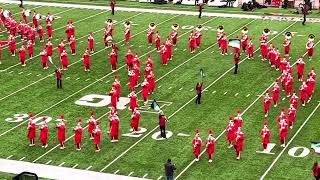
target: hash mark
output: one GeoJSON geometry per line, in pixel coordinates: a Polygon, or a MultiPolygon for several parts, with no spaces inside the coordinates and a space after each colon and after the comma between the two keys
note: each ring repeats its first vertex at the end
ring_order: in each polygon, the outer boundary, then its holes
{"type": "Polygon", "coordinates": [[[65,78],[68,79],[70,79],[70,77],[65,78]]]}
{"type": "Polygon", "coordinates": [[[225,92],[224,95],[225,95],[229,92],[225,92]]]}
{"type": "Polygon", "coordinates": [[[66,162],[62,162],[62,163],[58,165],[60,167],[64,165],[65,163],[66,162]]]}
{"type": "Polygon", "coordinates": [[[75,80],[79,80],[80,78],[79,77],[75,80]]]}
{"type": "Polygon", "coordinates": [[[161,88],[161,84],[158,88],[158,89],[161,88]]]}
{"type": "Polygon", "coordinates": [[[27,76],[31,75],[33,73],[28,73],[27,76]]]}
{"type": "Polygon", "coordinates": [[[53,160],[49,160],[49,161],[45,163],[47,165],[51,163],[52,161],[53,160]]]}
{"type": "Polygon", "coordinates": [[[109,80],[104,83],[109,83],[111,81],[109,80]]]}
{"type": "Polygon", "coordinates": [[[282,97],[282,101],[283,101],[287,98],[284,97],[283,99],[282,97]]]}
{"type": "Polygon", "coordinates": [[[246,97],[248,97],[252,94],[247,94],[246,97]]]}
{"type": "Polygon", "coordinates": [[[36,75],[39,76],[41,76],[41,74],[36,75]]]}
{"type": "Polygon", "coordinates": [[[186,51],[186,49],[185,49],[182,51],[186,51]]]}
{"type": "Polygon", "coordinates": [[[236,93],[235,96],[238,96],[239,94],[240,93],[236,93]]]}
{"type": "Polygon", "coordinates": [[[129,173],[128,176],[131,176],[134,172],[133,171],[129,173]]]}
{"type": "Polygon", "coordinates": [[[213,91],[212,94],[216,93],[216,91],[213,91]]]}
{"type": "Polygon", "coordinates": [[[194,90],[192,89],[189,90],[190,92],[194,90]]]}
{"type": "Polygon", "coordinates": [[[89,78],[84,81],[89,81],[91,79],[89,78]]]}
{"type": "Polygon", "coordinates": [[[25,157],[23,157],[19,160],[21,161],[25,159],[25,157]]]}
{"type": "Polygon", "coordinates": [[[78,165],[79,164],[75,164],[72,168],[76,168],[78,165]]]}
{"type": "Polygon", "coordinates": [[[117,174],[120,170],[119,169],[115,171],[114,174],[117,174]]]}
{"type": "Polygon", "coordinates": [[[178,90],[180,91],[184,88],[183,87],[178,90]]]}
{"type": "Polygon", "coordinates": [[[9,72],[10,74],[14,72],[12,71],[9,72]]]}
{"type": "Polygon", "coordinates": [[[149,174],[147,173],[142,177],[144,178],[149,174]]]}
{"type": "Polygon", "coordinates": [[[10,159],[13,155],[11,155],[6,158],[6,159],[10,159]]]}
{"type": "Polygon", "coordinates": [[[157,180],[159,180],[163,177],[161,175],[160,178],[159,176],[157,180]]]}
{"type": "Polygon", "coordinates": [[[22,74],[24,72],[20,72],[17,74],[22,74]]]}
{"type": "Polygon", "coordinates": [[[92,168],[92,166],[90,166],[85,169],[88,170],[92,168]]]}
{"type": "Polygon", "coordinates": [[[172,87],[167,88],[170,89],[172,89],[172,87]]]}

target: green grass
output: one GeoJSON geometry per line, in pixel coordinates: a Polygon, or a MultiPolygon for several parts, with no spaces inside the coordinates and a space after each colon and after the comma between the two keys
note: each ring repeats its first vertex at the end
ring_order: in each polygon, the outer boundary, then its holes
{"type": "MultiPolygon", "coordinates": [[[[200,129],[202,139],[207,138],[207,131],[212,128],[216,138],[226,127],[229,115],[234,115],[237,108],[246,109],[280,74],[258,58],[259,52],[255,54],[255,60],[244,60],[240,65],[240,73],[235,76],[231,72],[223,74],[234,66],[232,55],[221,57],[217,45],[211,46],[216,42],[215,31],[217,26],[224,25],[227,33],[234,37],[241,34],[240,28],[247,24],[255,44],[255,49],[259,48],[258,39],[263,29],[267,27],[280,33],[270,36],[283,53],[282,42],[284,38],[280,32],[294,31],[303,36],[294,36],[292,40],[292,64],[305,50],[305,44],[308,34],[312,33],[320,38],[319,24],[315,23],[302,26],[298,23],[279,21],[269,21],[242,19],[204,17],[200,20],[194,16],[154,14],[131,12],[121,12],[112,17],[109,12],[75,9],[59,14],[60,18],[54,22],[55,29],[65,26],[67,20],[72,19],[75,23],[77,43],[77,56],[70,57],[70,63],[75,63],[64,73],[63,90],[57,90],[54,77],[49,75],[53,73],[53,67],[46,71],[41,68],[39,56],[27,62],[27,67],[16,66],[1,73],[0,84],[1,119],[0,134],[12,128],[12,130],[0,137],[0,158],[7,158],[10,154],[15,161],[25,156],[25,161],[43,163],[52,160],[51,165],[58,165],[63,162],[65,167],[71,167],[78,163],[77,168],[82,169],[92,166],[91,170],[99,171],[133,145],[135,146],[103,171],[110,174],[120,169],[118,174],[127,175],[133,171],[133,176],[141,177],[148,173],[147,178],[156,179],[163,175],[163,163],[170,157],[177,166],[176,176],[193,160],[191,143],[195,129],[200,129]],[[85,131],[82,152],[75,151],[72,138],[66,143],[67,147],[63,152],[57,148],[41,158],[37,159],[57,144],[54,121],[49,123],[49,146],[47,150],[38,146],[29,149],[26,134],[26,123],[14,129],[19,123],[10,123],[3,120],[16,114],[32,112],[55,119],[61,114],[65,114],[68,129],[67,138],[74,134],[71,130],[79,116],[87,118],[92,109],[98,118],[108,112],[108,107],[94,108],[75,105],[75,101],[88,94],[104,94],[110,90],[113,79],[107,56],[110,50],[103,47],[102,35],[104,22],[108,17],[121,22],[128,18],[138,26],[133,26],[132,35],[133,51],[140,53],[142,65],[150,53],[155,63],[155,73],[158,87],[155,94],[149,98],[173,103],[163,109],[170,119],[166,129],[174,133],[167,141],[154,141],[151,136],[157,129],[151,132],[157,125],[157,115],[148,113],[142,113],[141,126],[149,130],[139,138],[121,137],[119,143],[111,144],[107,136],[108,122],[106,117],[102,118],[102,150],[98,154],[94,152],[94,146],[85,131]],[[206,23],[212,30],[204,31],[202,46],[195,55],[185,51],[190,30],[180,28],[177,49],[174,53],[174,59],[166,66],[161,66],[159,53],[147,47],[145,30],[150,22],[155,22],[163,39],[170,32],[172,23],[178,23],[182,26],[206,23]],[[88,73],[84,72],[80,58],[87,45],[86,36],[89,31],[95,32],[96,52],[92,57],[92,70],[88,73]],[[204,87],[211,86],[204,92],[202,105],[198,106],[193,102],[187,103],[196,95],[193,89],[198,79],[198,74],[200,67],[205,69],[204,87]],[[177,137],[178,132],[192,135],[189,137],[177,137]],[[81,19],[100,13],[100,14],[80,22],[81,19]]],[[[274,155],[264,155],[255,153],[261,148],[259,132],[263,124],[262,100],[260,98],[244,115],[244,130],[246,134],[245,149],[241,160],[236,162],[234,150],[226,148],[225,133],[217,141],[213,164],[208,164],[205,154],[182,175],[181,179],[239,179],[258,179],[282,150],[279,146],[277,133],[276,118],[279,114],[281,106],[288,106],[288,99],[281,101],[277,108],[272,108],[268,118],[272,134],[271,141],[278,145],[273,149],[274,155]]],[[[311,167],[314,160],[319,159],[311,151],[305,158],[293,158],[285,152],[268,175],[266,179],[312,179],[311,167]],[[289,165],[295,171],[282,171],[289,165]]],[[[318,127],[319,110],[311,119],[288,148],[299,146],[310,147],[310,141],[319,139],[317,132],[318,127]]],[[[119,54],[118,72],[122,87],[122,94],[124,98],[129,93],[127,73],[124,57],[128,49],[127,45],[122,46],[122,42],[118,44],[119,54]]],[[[289,140],[316,106],[319,99],[319,92],[317,88],[314,100],[305,108],[299,107],[296,122],[296,127],[289,132],[289,140]]],[[[121,135],[130,130],[130,110],[119,111],[121,135]]],[[[3,62],[0,69],[5,69],[18,63],[18,57],[12,58],[6,48],[3,52],[3,62]]],[[[306,63],[306,73],[313,67],[320,70],[320,64],[318,60],[320,48],[316,47],[314,60],[306,63]]],[[[115,24],[115,42],[122,41],[124,28],[122,24],[115,24]]],[[[37,10],[42,13],[52,12],[54,14],[67,10],[65,8],[42,7],[37,10]]],[[[64,28],[54,32],[54,48],[59,43],[55,39],[65,38],[64,28]]],[[[5,6],[14,13],[20,10],[14,5],[5,6]]],[[[38,41],[34,54],[38,54],[43,44],[38,41]]],[[[9,175],[1,172],[0,179],[8,179],[9,175]]],[[[58,63],[57,50],[55,50],[53,60],[58,63]]],[[[295,77],[295,87],[296,91],[300,84],[295,77]]]]}

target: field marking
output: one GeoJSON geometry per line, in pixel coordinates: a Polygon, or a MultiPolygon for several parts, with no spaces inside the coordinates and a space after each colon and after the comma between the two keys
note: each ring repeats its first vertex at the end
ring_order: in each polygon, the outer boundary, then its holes
{"type": "Polygon", "coordinates": [[[49,161],[45,163],[47,165],[51,163],[52,161],[53,160],[49,160],[49,161]]]}
{"type": "Polygon", "coordinates": [[[168,89],[170,89],[168,90],[172,89],[171,85],[168,89]]]}
{"type": "Polygon", "coordinates": [[[41,74],[38,74],[37,77],[41,76],[41,74]]]}
{"type": "Polygon", "coordinates": [[[79,77],[77,78],[75,79],[78,80],[81,78],[79,77]]]}
{"type": "Polygon", "coordinates": [[[72,168],[73,169],[77,167],[78,165],[79,164],[75,164],[72,168]]]}
{"type": "MultiPolygon", "coordinates": [[[[104,12],[100,12],[100,13],[89,16],[73,22],[75,23],[73,24],[81,22],[88,19],[102,14],[103,13],[107,13],[103,11],[104,12]]],[[[3,71],[7,71],[7,70],[17,66],[21,63],[17,63],[17,64],[10,66],[8,68],[1,70],[3,71]]],[[[40,54],[37,55],[32,57],[26,60],[26,62],[27,62],[35,58],[40,56],[40,54]]],[[[65,25],[58,28],[53,30],[54,32],[61,29],[67,27],[65,26],[65,25]]],[[[84,38],[89,36],[87,35],[85,35],[81,37],[76,39],[77,40],[83,39],[84,38]]],[[[93,32],[93,34],[99,32],[103,30],[104,28],[97,31],[93,32]]],[[[53,48],[53,51],[57,49],[58,49],[58,47],[54,47],[56,48],[53,48]]],[[[6,48],[2,48],[4,49],[10,47],[8,46],[4,47],[6,48]]],[[[68,11],[72,10],[73,9],[69,9],[68,11]]],[[[21,43],[16,43],[18,44],[22,43],[20,42],[21,43]]],[[[44,34],[46,34],[45,32],[44,34]]]]}
{"type": "Polygon", "coordinates": [[[114,174],[117,174],[120,170],[119,169],[115,171],[114,174]]]}
{"type": "Polygon", "coordinates": [[[84,81],[89,81],[91,79],[89,78],[84,81]]]}
{"type": "Polygon", "coordinates": [[[27,76],[31,75],[33,73],[28,73],[27,76]]]}
{"type": "Polygon", "coordinates": [[[235,96],[238,96],[239,94],[240,93],[236,93],[235,96]]]}
{"type": "Polygon", "coordinates": [[[90,170],[92,168],[91,164],[90,166],[86,168],[86,170],[90,170]]]}
{"type": "Polygon", "coordinates": [[[18,160],[21,161],[25,159],[27,157],[22,157],[22,158],[18,160]]]}
{"type": "MultiPolygon", "coordinates": [[[[54,73],[52,73],[40,79],[31,83],[24,87],[19,89],[20,90],[17,90],[1,98],[0,97],[0,101],[1,101],[21,91],[41,81],[49,77],[54,75],[54,73]]],[[[140,14],[136,14],[127,18],[121,21],[125,21],[127,20],[135,17],[141,14],[139,13],[140,14]]],[[[92,56],[98,53],[103,51],[104,50],[106,49],[104,48],[96,52],[91,55],[92,56]]],[[[76,61],[73,63],[68,66],[71,66],[77,63],[82,61],[82,59],[81,59],[77,61],[76,61]]],[[[12,68],[10,67],[14,67],[12,66],[7,68],[3,71],[7,71],[5,70],[12,68]]],[[[118,22],[116,23],[118,24],[122,22],[120,21],[118,22]]],[[[96,32],[103,30],[104,28],[97,31],[96,32]]],[[[146,32],[144,31],[146,30],[142,31],[139,33],[144,32],[146,32]]],[[[134,36],[138,34],[136,34],[131,37],[133,37],[134,36]]],[[[82,37],[88,37],[86,36],[88,35],[84,36],[82,37]]],[[[120,40],[118,43],[121,42],[120,40]]],[[[56,48],[55,48],[53,49],[58,49],[56,48]]],[[[123,39],[122,41],[124,41],[123,39]]],[[[19,65],[18,63],[17,65],[19,65]]],[[[1,134],[0,136],[1,138],[1,134]]]]}
{"type": "Polygon", "coordinates": [[[164,176],[160,176],[156,179],[159,180],[164,176]]]}
{"type": "Polygon", "coordinates": [[[15,71],[10,71],[9,74],[13,73],[15,71]]]}
{"type": "Polygon", "coordinates": [[[223,94],[226,95],[228,92],[227,91],[223,94]]]}
{"type": "MultiPolygon", "coordinates": [[[[187,170],[196,162],[194,158],[178,175],[175,179],[177,179],[187,170]]],[[[268,42],[270,42],[274,39],[276,38],[284,32],[298,22],[296,20],[295,22],[286,27],[286,28],[269,40],[268,42]]],[[[235,68],[233,67],[228,70],[221,76],[210,84],[210,85],[205,88],[206,89],[210,87],[214,84],[226,74],[231,71],[231,70],[235,68]]],[[[241,115],[243,115],[254,103],[260,99],[260,97],[258,97],[254,102],[247,107],[248,108],[244,110],[241,115]]],[[[216,141],[227,131],[225,129],[217,136],[216,141]]],[[[240,64],[247,59],[249,58],[247,57],[245,58],[238,63],[240,64]]],[[[262,94],[263,97],[264,92],[268,90],[273,84],[274,82],[269,86],[269,88],[265,90],[264,91],[262,94]]],[[[188,104],[196,98],[196,96],[195,96],[186,104],[188,104]]],[[[200,156],[206,152],[206,149],[200,153],[200,156]]],[[[257,49],[256,49],[254,53],[258,52],[261,49],[259,48],[257,49]]],[[[180,107],[180,110],[186,106],[187,105],[182,105],[184,106],[180,107]]]]}
{"type": "Polygon", "coordinates": [[[317,110],[320,106],[320,103],[318,103],[318,104],[307,118],[299,128],[290,140],[282,150],[279,154],[274,160],[272,163],[260,178],[260,180],[263,180],[275,164],[286,150],[289,146],[291,143],[299,133],[309,120],[317,110]]]}
{"type": "Polygon", "coordinates": [[[182,87],[178,90],[180,91],[184,88],[182,87]]]}
{"type": "Polygon", "coordinates": [[[147,177],[148,173],[147,173],[141,178],[143,178],[147,177]]]}
{"type": "Polygon", "coordinates": [[[6,158],[6,159],[10,159],[13,155],[11,155],[6,158]]]}
{"type": "MultiPolygon", "coordinates": [[[[143,136],[137,141],[127,149],[123,152],[116,158],[108,164],[102,169],[99,171],[102,172],[107,168],[110,166],[124,155],[139,143],[148,136],[152,133],[157,129],[159,128],[159,125],[158,125],[146,134],[143,136]]],[[[167,118],[169,119],[174,116],[174,115],[180,111],[187,105],[194,100],[197,96],[195,96],[185,104],[172,114],[167,118]]],[[[230,35],[234,34],[240,30],[244,27],[250,24],[256,20],[253,20],[247,23],[243,26],[236,30],[232,33],[230,35]]],[[[165,76],[172,72],[173,71],[177,68],[181,66],[180,64],[179,66],[177,66],[172,70],[167,73],[163,76],[156,80],[156,82],[160,80],[165,76]]],[[[203,52],[205,51],[203,51],[196,54],[192,57],[186,61],[183,62],[182,64],[183,64],[190,61],[190,60],[194,58],[203,52]]],[[[220,79],[228,73],[224,73],[224,74],[220,76],[213,84],[212,82],[211,86],[220,79]]],[[[214,45],[210,45],[206,50],[210,49],[213,46],[218,43],[215,43],[214,45]]],[[[204,89],[211,87],[209,86],[204,89]]],[[[140,89],[140,91],[138,93],[142,91],[140,89]]],[[[233,66],[232,69],[234,68],[233,66]]]]}
{"type": "Polygon", "coordinates": [[[64,165],[66,163],[64,162],[60,163],[58,166],[60,167],[64,165]]]}
{"type": "Polygon", "coordinates": [[[215,94],[216,92],[217,91],[213,91],[212,94],[215,94]]]}
{"type": "Polygon", "coordinates": [[[66,80],[71,78],[69,77],[67,77],[66,80]]]}
{"type": "Polygon", "coordinates": [[[246,97],[248,97],[252,94],[247,94],[246,97]]]}
{"type": "Polygon", "coordinates": [[[134,172],[133,171],[129,173],[128,176],[131,176],[134,172]]]}

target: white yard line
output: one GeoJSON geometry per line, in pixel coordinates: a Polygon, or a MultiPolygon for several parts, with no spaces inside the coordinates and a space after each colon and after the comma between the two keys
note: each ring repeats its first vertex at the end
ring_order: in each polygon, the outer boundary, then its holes
{"type": "MultiPolygon", "coordinates": [[[[196,162],[195,159],[189,163],[178,175],[175,179],[177,179],[185,172],[196,162]]],[[[274,39],[280,35],[284,34],[282,33],[284,32],[292,26],[298,22],[296,21],[288,26],[278,34],[269,40],[268,42],[270,42],[274,39]]],[[[260,99],[260,95],[253,103],[249,105],[247,109],[245,109],[242,113],[242,115],[257,101],[260,99]]],[[[209,88],[216,82],[220,79],[221,79],[221,75],[219,78],[214,81],[208,86],[204,89],[209,88]]],[[[225,129],[217,136],[216,141],[224,134],[226,130],[225,129]]],[[[235,67],[233,67],[231,68],[223,74],[223,76],[232,70],[235,67]]],[[[263,96],[264,92],[268,90],[273,84],[273,82],[262,94],[261,96],[263,96]]],[[[195,96],[186,104],[188,104],[196,98],[196,96],[195,96]]],[[[247,59],[249,58],[247,57],[238,63],[240,64],[247,59]]],[[[205,150],[201,152],[200,156],[206,152],[206,150],[205,150]]],[[[259,51],[260,48],[258,48],[255,52],[259,51]]],[[[185,105],[180,108],[181,110],[185,105]]]]}
{"type": "Polygon", "coordinates": [[[60,163],[58,166],[60,167],[64,165],[66,163],[64,162],[60,163]]]}
{"type": "Polygon", "coordinates": [[[79,165],[77,164],[75,164],[72,168],[74,169],[75,168],[79,165]]]}
{"type": "Polygon", "coordinates": [[[282,155],[286,150],[295,138],[306,124],[314,114],[320,106],[320,103],[318,103],[318,104],[307,118],[299,128],[290,140],[282,150],[279,154],[274,160],[272,163],[260,178],[260,180],[263,180],[275,164],[280,158],[282,155]]]}
{"type": "MultiPolygon", "coordinates": [[[[128,148],[112,161],[99,171],[102,172],[114,163],[129,151],[138,144],[152,133],[157,129],[158,129],[159,125],[158,125],[150,131],[141,138],[128,148]]],[[[172,114],[167,118],[169,119],[179,112],[186,106],[196,98],[198,96],[195,96],[185,104],[172,114]]],[[[230,70],[223,74],[210,85],[204,89],[207,89],[217,82],[219,80],[229,72],[230,70]]],[[[253,20],[236,30],[232,33],[229,35],[232,35],[236,33],[238,31],[249,24],[250,24],[256,20],[253,20]]],[[[160,80],[165,76],[172,72],[177,68],[181,66],[180,64],[179,66],[177,66],[172,70],[167,73],[163,76],[156,80],[156,82],[160,80]]],[[[192,57],[186,61],[181,64],[183,64],[190,61],[190,60],[194,58],[203,52],[205,51],[202,51],[192,57]]],[[[216,43],[213,45],[209,46],[206,50],[210,49],[210,48],[216,44],[216,43]]],[[[137,92],[140,93],[141,91],[137,92]]]]}
{"type": "Polygon", "coordinates": [[[6,159],[10,159],[13,155],[11,155],[6,158],[6,159]]]}
{"type": "Polygon", "coordinates": [[[53,160],[49,160],[49,161],[45,163],[47,165],[51,163],[52,161],[53,160]]]}

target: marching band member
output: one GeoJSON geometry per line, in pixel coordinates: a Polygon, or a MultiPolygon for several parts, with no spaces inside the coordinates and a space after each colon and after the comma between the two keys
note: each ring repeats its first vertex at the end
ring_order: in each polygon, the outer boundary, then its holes
{"type": "Polygon", "coordinates": [[[179,29],[179,25],[175,23],[175,24],[172,25],[171,28],[172,26],[172,31],[170,33],[170,37],[172,38],[172,42],[173,46],[176,46],[178,38],[178,34],[177,30],[179,29]]]}
{"type": "Polygon", "coordinates": [[[281,119],[279,124],[279,128],[280,142],[281,146],[280,144],[281,147],[285,147],[285,142],[288,132],[288,125],[286,120],[285,119],[281,119]]]}
{"type": "Polygon", "coordinates": [[[125,56],[126,60],[126,62],[128,70],[132,69],[133,65],[133,62],[134,56],[132,52],[131,48],[129,48],[128,51],[125,56]]]}
{"type": "Polygon", "coordinates": [[[221,24],[219,27],[218,25],[216,36],[217,36],[217,40],[219,49],[221,48],[221,40],[225,34],[224,29],[224,28],[221,24]]]}
{"type": "Polygon", "coordinates": [[[28,54],[29,58],[33,57],[33,44],[32,40],[29,40],[27,43],[28,54]]]}
{"type": "Polygon", "coordinates": [[[16,41],[14,36],[13,35],[9,35],[9,41],[8,39],[9,45],[9,49],[11,53],[12,56],[15,56],[16,48],[16,41]]]}
{"type": "Polygon", "coordinates": [[[44,117],[43,116],[42,122],[40,126],[40,134],[39,138],[43,148],[47,148],[48,146],[48,126],[46,122],[46,119],[48,118],[44,117]]]}
{"type": "Polygon", "coordinates": [[[208,139],[207,137],[206,143],[206,147],[208,155],[208,160],[209,158],[208,162],[211,163],[212,161],[212,156],[215,150],[215,141],[216,141],[214,137],[213,136],[213,132],[211,128],[209,131],[208,139]]]}
{"type": "Polygon", "coordinates": [[[90,56],[89,49],[87,48],[84,53],[83,56],[83,61],[84,71],[90,71],[90,56]]]}
{"type": "Polygon", "coordinates": [[[27,126],[28,132],[28,138],[30,143],[29,146],[35,146],[36,130],[36,125],[34,121],[33,122],[34,116],[31,112],[29,115],[29,121],[27,126]]]}
{"type": "Polygon", "coordinates": [[[234,122],[234,128],[237,129],[238,127],[242,127],[243,121],[242,117],[241,112],[240,110],[237,110],[237,116],[233,118],[235,119],[233,120],[234,122]]]}
{"type": "Polygon", "coordinates": [[[106,33],[106,36],[109,36],[113,38],[113,29],[114,31],[113,27],[113,23],[112,19],[108,19],[105,23],[106,23],[105,29],[106,33]]]}
{"type": "Polygon", "coordinates": [[[268,48],[267,44],[268,40],[267,40],[269,33],[270,35],[270,30],[266,28],[267,29],[264,29],[262,34],[260,38],[260,48],[262,59],[263,61],[267,59],[268,52],[268,48]]]}
{"type": "Polygon", "coordinates": [[[153,73],[153,71],[151,71],[149,75],[146,77],[147,81],[149,84],[149,93],[152,94],[155,92],[156,85],[155,76],[153,73]]]}
{"type": "Polygon", "coordinates": [[[286,80],[286,88],[285,88],[287,95],[287,97],[290,97],[291,95],[293,86],[294,80],[291,74],[289,72],[286,80]]]}
{"type": "Polygon", "coordinates": [[[168,55],[166,45],[165,44],[161,46],[163,47],[160,49],[161,58],[162,62],[162,65],[167,65],[168,60],[168,56],[166,55],[168,55]]]}
{"type": "Polygon", "coordinates": [[[37,27],[37,30],[39,38],[40,43],[41,42],[44,42],[43,35],[44,37],[44,31],[42,25],[41,27],[41,23],[40,21],[37,27]]]}
{"type": "Polygon", "coordinates": [[[94,130],[96,125],[96,121],[94,116],[94,112],[90,112],[90,116],[87,122],[88,124],[88,130],[87,130],[89,134],[90,138],[90,139],[94,139],[94,137],[93,130],[94,130]]]}
{"type": "Polygon", "coordinates": [[[202,32],[203,28],[202,25],[198,25],[196,28],[195,35],[196,47],[199,48],[200,48],[200,46],[202,38],[203,33],[202,32]]]}
{"type": "Polygon", "coordinates": [[[201,138],[200,137],[199,130],[196,130],[195,133],[196,133],[195,138],[194,137],[192,143],[193,153],[195,157],[195,161],[199,161],[199,157],[201,152],[202,142],[201,138]]]}
{"type": "Polygon", "coordinates": [[[72,22],[71,20],[67,22],[66,31],[65,31],[67,39],[67,42],[70,42],[70,38],[73,36],[74,38],[75,34],[75,27],[73,25],[73,20],[72,22]]]}
{"type": "Polygon", "coordinates": [[[145,82],[141,83],[142,90],[142,94],[144,102],[144,105],[147,105],[148,102],[149,90],[150,92],[149,88],[149,84],[147,80],[148,79],[144,79],[144,81],[145,82]]]}
{"type": "Polygon", "coordinates": [[[189,47],[190,53],[194,53],[195,51],[196,45],[196,41],[195,36],[193,31],[191,31],[189,38],[189,47]]]}
{"type": "Polygon", "coordinates": [[[240,160],[241,154],[242,153],[244,144],[243,144],[245,139],[245,135],[242,131],[241,129],[243,128],[239,127],[238,126],[238,131],[236,132],[235,143],[234,147],[236,152],[237,157],[235,158],[238,160],[240,160]]]}
{"type": "Polygon", "coordinates": [[[304,73],[305,63],[303,60],[303,58],[305,57],[301,56],[300,57],[297,61],[296,63],[297,71],[298,80],[301,81],[302,81],[304,73]]]}
{"type": "Polygon", "coordinates": [[[69,39],[69,44],[71,49],[71,53],[73,57],[76,53],[76,40],[74,36],[75,35],[71,35],[69,39]]]}
{"type": "Polygon", "coordinates": [[[315,78],[314,80],[313,76],[310,76],[307,80],[306,84],[308,88],[308,92],[307,93],[309,98],[307,102],[308,104],[312,99],[315,88],[315,78]]]}
{"type": "Polygon", "coordinates": [[[169,36],[168,36],[166,41],[165,44],[167,54],[167,58],[168,60],[172,60],[172,56],[174,55],[172,55],[173,49],[172,48],[173,46],[169,36]]]}
{"type": "Polygon", "coordinates": [[[285,35],[285,40],[283,41],[284,51],[284,55],[285,57],[289,57],[291,48],[291,43],[290,39],[292,38],[292,34],[291,32],[287,32],[285,35]]]}
{"type": "Polygon", "coordinates": [[[130,104],[129,109],[131,109],[132,113],[137,107],[138,109],[138,99],[136,93],[133,91],[132,90],[128,96],[130,99],[130,104]]]}
{"type": "Polygon", "coordinates": [[[292,104],[295,109],[297,109],[299,102],[299,97],[297,96],[295,91],[293,91],[293,94],[289,101],[290,103],[291,104],[292,104]]]}
{"type": "Polygon", "coordinates": [[[156,31],[155,40],[156,48],[157,52],[160,52],[161,41],[161,37],[159,31],[156,31]]]}
{"type": "Polygon", "coordinates": [[[52,38],[53,31],[52,22],[51,21],[47,21],[46,25],[46,29],[48,38],[52,38]]]}
{"type": "Polygon", "coordinates": [[[311,77],[316,80],[316,73],[314,72],[315,68],[313,66],[310,72],[309,72],[307,76],[308,78],[311,77]]]}
{"type": "Polygon", "coordinates": [[[293,106],[295,105],[291,104],[290,103],[290,108],[288,108],[288,113],[287,111],[288,116],[288,120],[290,128],[291,129],[293,129],[294,122],[296,117],[296,112],[297,112],[295,108],[293,106]]]}
{"type": "Polygon", "coordinates": [[[81,125],[82,123],[82,118],[80,117],[79,116],[78,121],[77,125],[74,128],[73,130],[75,134],[74,138],[74,142],[76,146],[76,150],[80,151],[81,149],[82,139],[82,135],[83,129],[81,125]]]}
{"type": "Polygon", "coordinates": [[[112,49],[111,53],[109,55],[109,64],[110,62],[112,72],[116,71],[117,69],[117,55],[114,49],[112,49]]]}
{"type": "Polygon", "coordinates": [[[125,28],[124,33],[124,39],[126,43],[129,43],[131,38],[131,25],[130,21],[126,21],[124,24],[125,28]]]}
{"type": "Polygon", "coordinates": [[[26,48],[25,50],[24,45],[22,45],[18,52],[19,54],[19,58],[20,62],[23,67],[26,66],[26,62],[25,64],[26,58],[26,48]]]}
{"type": "Polygon", "coordinates": [[[133,133],[135,133],[139,131],[139,123],[141,116],[139,111],[135,108],[132,113],[131,118],[131,126],[133,133]]]}
{"type": "Polygon", "coordinates": [[[155,32],[156,24],[152,22],[152,23],[149,24],[149,27],[147,31],[146,30],[148,42],[151,47],[153,43],[153,37],[155,32]]]}
{"type": "Polygon", "coordinates": [[[88,36],[88,47],[91,53],[95,52],[94,51],[94,46],[95,42],[94,39],[93,34],[91,31],[88,36]]]}
{"type": "Polygon", "coordinates": [[[225,36],[224,34],[220,40],[220,43],[221,55],[225,56],[223,55],[228,55],[228,42],[226,34],[225,36]]]}
{"type": "Polygon", "coordinates": [[[53,43],[52,45],[50,38],[46,44],[46,50],[49,57],[50,55],[50,58],[53,54],[53,43]]]}
{"type": "Polygon", "coordinates": [[[248,35],[248,33],[249,31],[247,27],[244,27],[242,30],[242,35],[240,37],[242,50],[244,53],[247,49],[248,43],[248,38],[249,40],[248,35]]]}
{"type": "Polygon", "coordinates": [[[114,83],[113,81],[112,86],[115,90],[117,95],[117,101],[119,102],[120,97],[121,93],[121,85],[117,74],[115,74],[114,77],[114,83]]]}
{"type": "Polygon", "coordinates": [[[260,134],[262,138],[262,145],[264,150],[262,151],[266,152],[267,151],[267,147],[270,142],[270,138],[271,134],[270,130],[268,128],[268,122],[266,119],[264,122],[264,126],[262,130],[261,129],[260,134]]]}
{"type": "Polygon", "coordinates": [[[114,109],[118,109],[117,108],[118,97],[117,92],[116,90],[113,86],[110,92],[109,91],[109,95],[111,98],[111,105],[110,103],[111,107],[113,107],[114,109]]]}
{"type": "Polygon", "coordinates": [[[68,55],[66,50],[63,50],[63,51],[60,56],[61,68],[63,70],[68,70],[69,61],[68,60],[68,55]]]}
{"type": "Polygon", "coordinates": [[[249,59],[253,58],[254,52],[254,44],[252,42],[252,38],[249,38],[249,40],[247,46],[248,59],[249,59]]]}
{"type": "Polygon", "coordinates": [[[312,58],[314,53],[314,41],[315,35],[311,34],[310,33],[309,38],[306,44],[307,53],[309,58],[309,61],[313,59],[312,58]]]}
{"type": "Polygon", "coordinates": [[[58,46],[58,55],[61,56],[61,53],[65,50],[66,50],[64,42],[64,40],[62,37],[58,46]]]}
{"type": "Polygon", "coordinates": [[[41,59],[41,61],[43,69],[48,69],[48,57],[45,45],[43,49],[40,53],[41,59]]]}
{"type": "Polygon", "coordinates": [[[65,140],[66,128],[66,126],[64,122],[64,115],[61,115],[59,120],[59,123],[56,124],[57,132],[58,140],[60,144],[60,149],[65,149],[65,143],[64,145],[65,140]]]}
{"type": "Polygon", "coordinates": [[[271,99],[273,99],[269,96],[269,92],[268,90],[265,94],[265,95],[263,99],[264,107],[264,111],[265,117],[268,117],[268,114],[270,109],[271,99]]]}
{"type": "Polygon", "coordinates": [[[300,95],[300,99],[302,103],[303,108],[306,104],[306,101],[308,93],[308,86],[306,84],[305,78],[302,82],[301,86],[299,87],[300,95]]]}
{"type": "Polygon", "coordinates": [[[128,71],[129,82],[129,86],[131,91],[135,91],[136,85],[137,85],[135,73],[133,69],[132,69],[128,71]]]}
{"type": "Polygon", "coordinates": [[[28,10],[24,8],[22,8],[22,17],[23,21],[27,24],[28,22],[28,18],[27,18],[30,14],[30,10],[28,10]]]}
{"type": "Polygon", "coordinates": [[[278,79],[276,79],[273,86],[271,90],[272,92],[272,98],[274,105],[274,107],[277,107],[278,101],[279,101],[280,87],[278,84],[278,79]]]}
{"type": "Polygon", "coordinates": [[[100,150],[101,136],[102,132],[101,134],[100,124],[99,121],[96,121],[96,125],[94,130],[93,131],[93,135],[95,147],[96,150],[94,151],[99,152],[100,150]]]}
{"type": "Polygon", "coordinates": [[[226,135],[228,143],[228,148],[231,148],[233,146],[233,142],[235,138],[235,131],[233,118],[231,115],[229,118],[229,123],[226,128],[227,135],[226,133],[226,135]]]}
{"type": "Polygon", "coordinates": [[[111,142],[118,142],[119,128],[120,119],[119,118],[117,115],[115,115],[111,118],[110,131],[110,136],[111,142]]]}

